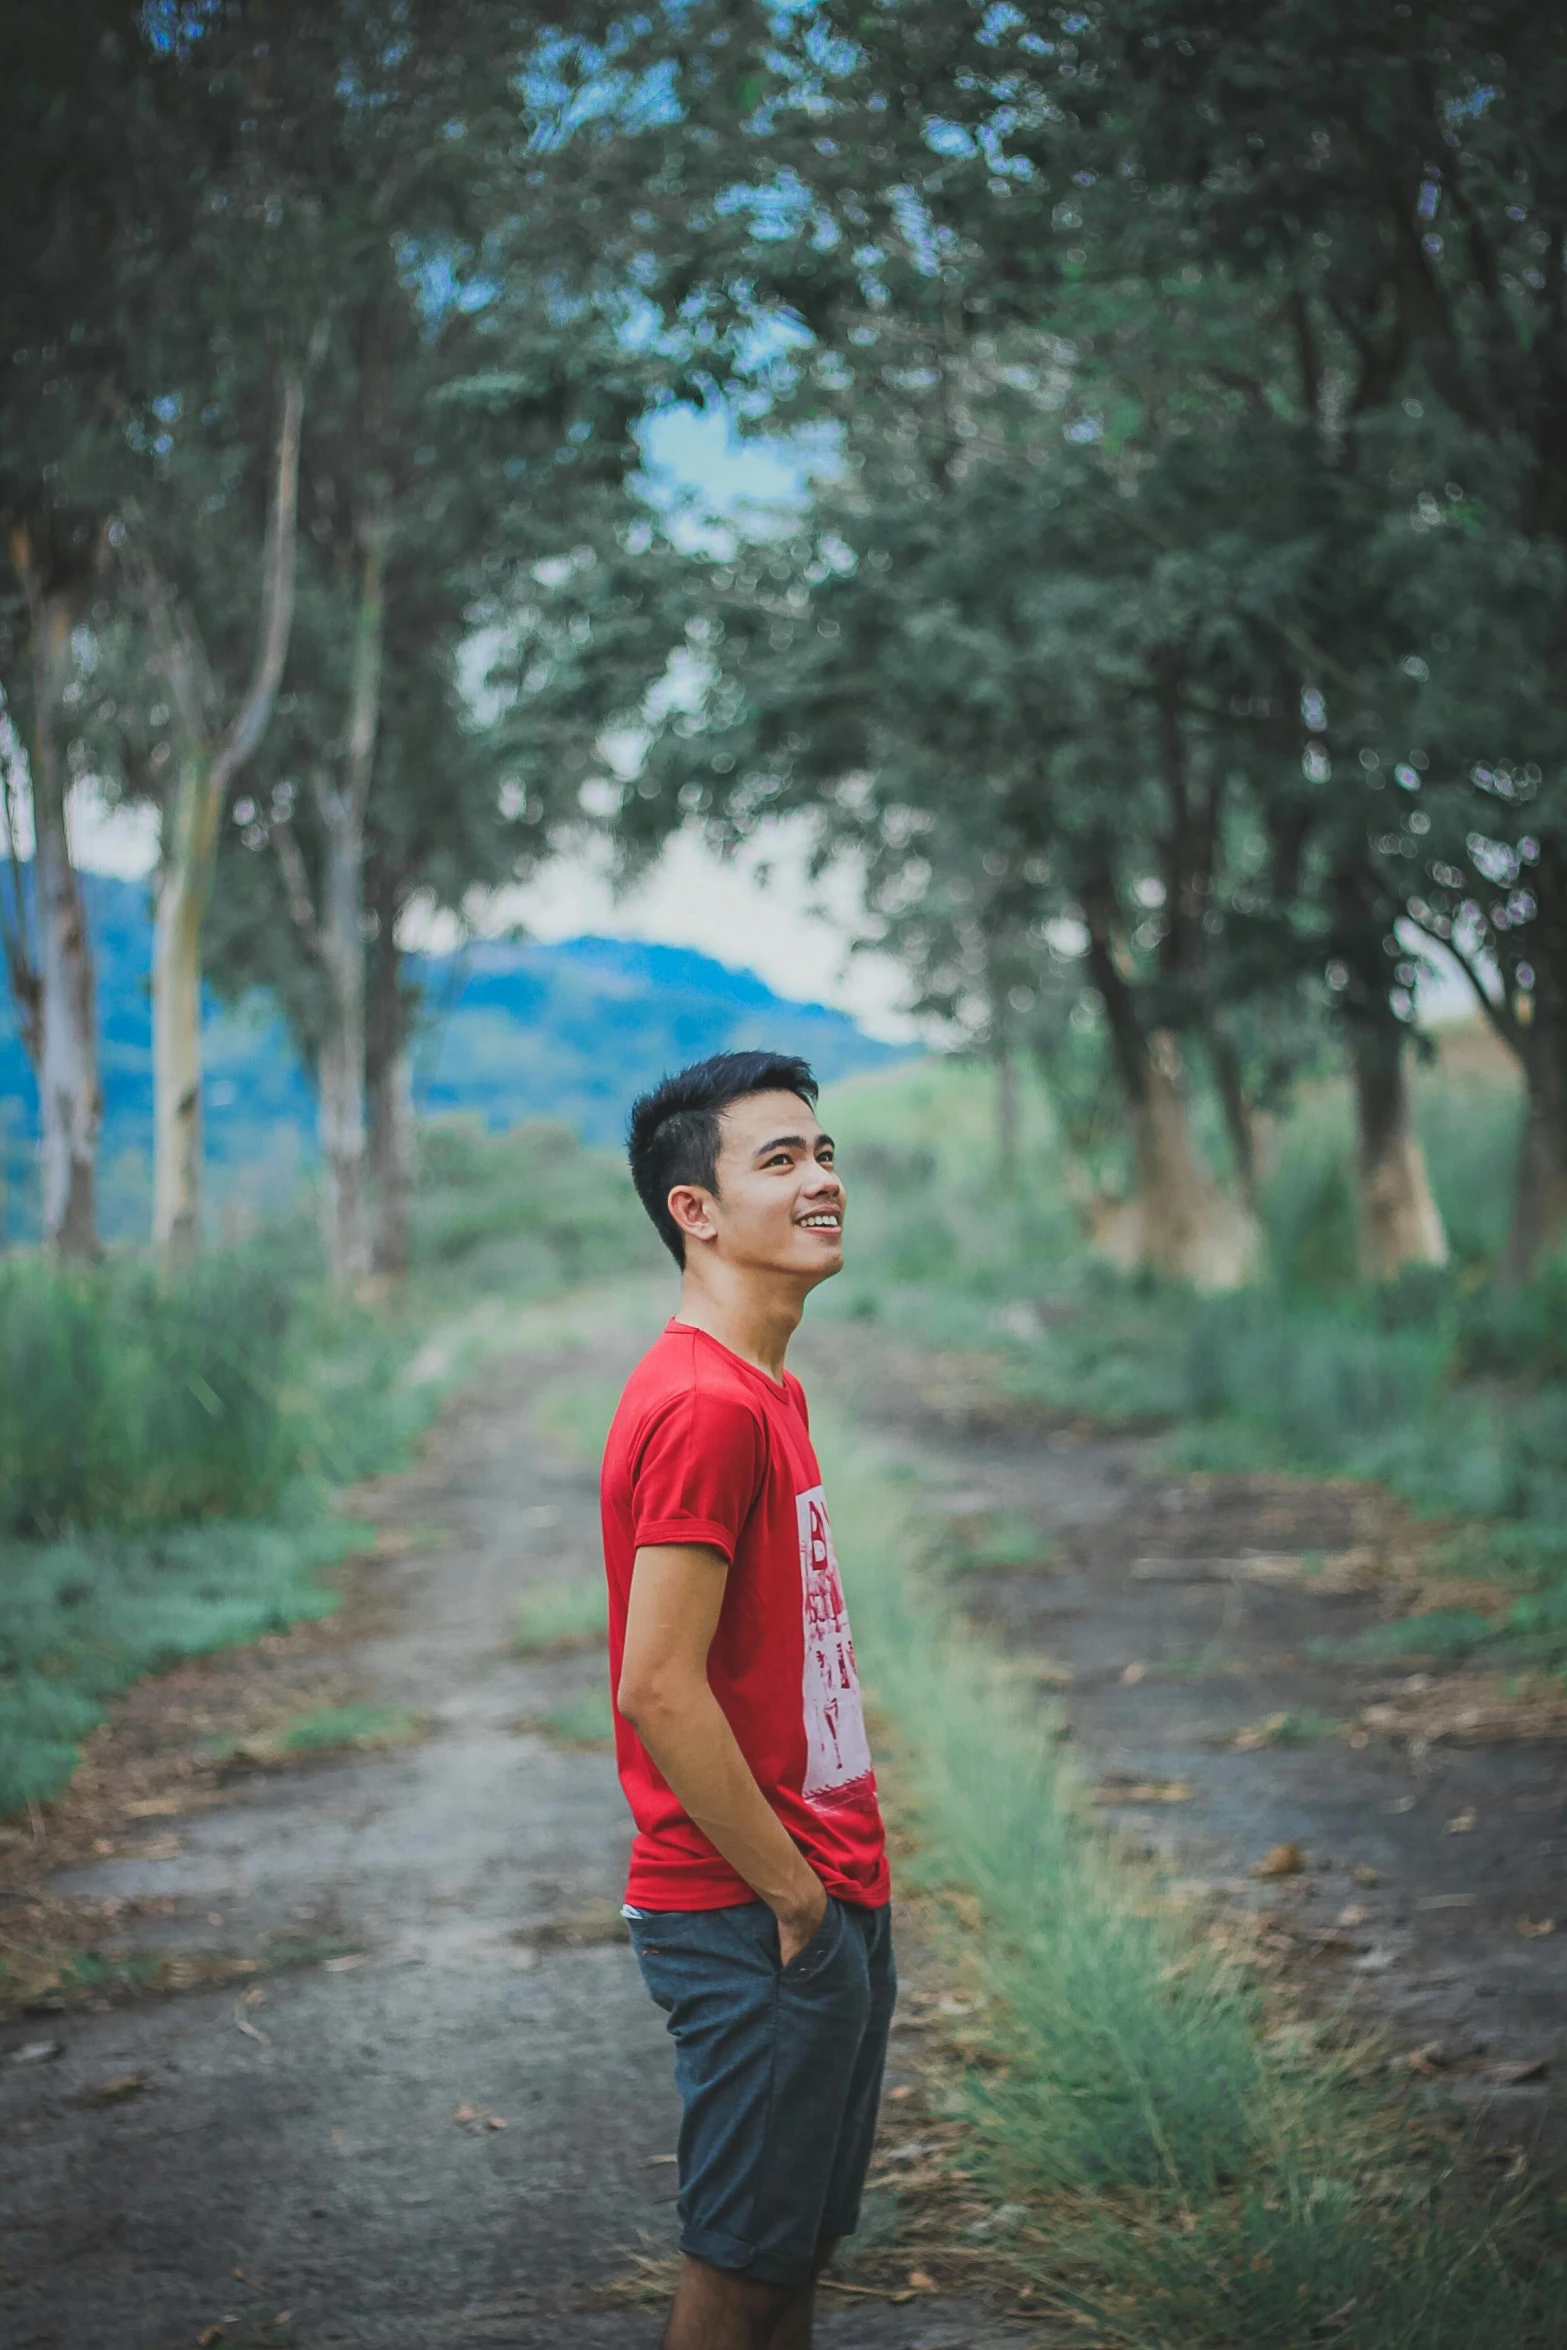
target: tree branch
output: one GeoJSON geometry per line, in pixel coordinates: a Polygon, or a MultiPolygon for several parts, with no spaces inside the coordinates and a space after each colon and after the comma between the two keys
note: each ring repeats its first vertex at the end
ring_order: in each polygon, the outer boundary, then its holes
{"type": "Polygon", "coordinates": [[[1498,1003],[1486,987],[1477,965],[1451,935],[1444,935],[1431,920],[1406,903],[1404,911],[1410,921],[1426,935],[1440,943],[1464,972],[1480,1005],[1501,1039],[1521,1062],[1527,1059],[1527,1040],[1522,1026],[1506,1001],[1498,1003]]]}
{"type": "Polygon", "coordinates": [[[1119,969],[1114,948],[1114,924],[1117,911],[1112,893],[1106,889],[1084,897],[1083,911],[1088,940],[1086,961],[1089,978],[1100,994],[1110,1032],[1112,1052],[1128,1100],[1141,1104],[1148,1091],[1147,1050],[1132,991],[1119,969]]]}
{"type": "MultiPolygon", "coordinates": [[[[130,557],[156,651],[156,664],[177,707],[182,734],[188,743],[206,745],[216,698],[199,633],[190,624],[148,549],[132,536],[130,557]]],[[[128,532],[133,528],[132,518],[125,517],[128,532]]]]}
{"type": "Polygon", "coordinates": [[[270,826],[270,836],[282,872],[290,917],[313,956],[318,960],[325,961],[325,949],[313,903],[304,859],[290,822],[285,819],[270,826]]]}
{"type": "Polygon", "coordinates": [[[1456,157],[1451,176],[1444,177],[1443,189],[1463,225],[1469,246],[1473,269],[1498,345],[1505,341],[1515,352],[1520,342],[1503,299],[1496,257],[1482,222],[1463,188],[1461,172],[1456,157]]]}
{"type": "Polygon", "coordinates": [[[0,822],[4,829],[12,903],[8,911],[0,901],[0,939],[18,1019],[19,1034],[27,1059],[36,1072],[41,1054],[41,977],[29,933],[24,878],[13,808],[19,789],[15,775],[22,750],[0,688],[0,763],[5,771],[0,787],[0,822]]]}
{"type": "Polygon", "coordinates": [[[351,810],[361,821],[368,797],[380,712],[384,638],[385,564],[390,528],[383,509],[377,509],[365,530],[362,562],[360,603],[356,624],[350,715],[346,743],[345,791],[351,810]]]}
{"type": "Polygon", "coordinates": [[[1290,291],[1287,307],[1295,342],[1303,408],[1313,425],[1321,427],[1321,366],[1316,336],[1308,299],[1304,290],[1297,286],[1290,291]]]}
{"type": "MultiPolygon", "coordinates": [[[[1338,683],[1345,691],[1359,695],[1365,690],[1362,682],[1295,623],[1277,620],[1251,609],[1240,615],[1272,634],[1307,662],[1323,680],[1338,683]]],[[[1098,501],[1103,510],[1168,553],[1182,551],[1176,539],[1126,504],[1105,498],[1098,501]]]]}
{"type": "Polygon", "coordinates": [[[283,372],[283,403],[278,435],[275,479],[269,504],[263,570],[263,606],[255,669],[248,691],[219,748],[214,761],[214,784],[220,794],[257,748],[272,713],[286,657],[293,613],[300,446],[303,409],[303,381],[298,371],[290,366],[283,372]]]}

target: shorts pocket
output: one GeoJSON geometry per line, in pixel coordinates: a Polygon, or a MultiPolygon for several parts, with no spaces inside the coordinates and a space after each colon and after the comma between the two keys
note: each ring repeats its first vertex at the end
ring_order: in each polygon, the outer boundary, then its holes
{"type": "Polygon", "coordinates": [[[843,1932],[844,1922],[841,1907],[837,1900],[829,1896],[821,1923],[805,1946],[785,1965],[780,1967],[780,1981],[790,1985],[811,1981],[829,1965],[843,1932]]]}
{"type": "Polygon", "coordinates": [[[683,1911],[661,1912],[642,1911],[626,1919],[631,1943],[638,1956],[655,1958],[693,1950],[700,1951],[712,1947],[715,1937],[714,1918],[723,1914],[707,1911],[683,1911]]]}

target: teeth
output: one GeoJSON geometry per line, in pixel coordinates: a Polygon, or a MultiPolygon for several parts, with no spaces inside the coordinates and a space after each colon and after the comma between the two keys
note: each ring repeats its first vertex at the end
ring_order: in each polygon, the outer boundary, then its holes
{"type": "Polygon", "coordinates": [[[800,1221],[807,1228],[839,1229],[840,1219],[836,1215],[811,1216],[800,1221]]]}

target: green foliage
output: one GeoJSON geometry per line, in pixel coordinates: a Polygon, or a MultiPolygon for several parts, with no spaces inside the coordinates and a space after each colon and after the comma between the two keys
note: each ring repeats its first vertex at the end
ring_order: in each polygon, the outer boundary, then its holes
{"type": "MultiPolygon", "coordinates": [[[[819,451],[808,506],[765,539],[713,527],[689,587],[707,692],[699,712],[675,701],[616,829],[638,849],[698,815],[725,842],[794,807],[863,862],[870,936],[901,960],[915,999],[995,1058],[1025,1048],[1058,1065],[1091,1035],[1108,1092],[1136,1117],[1166,1035],[1217,1076],[1232,1169],[1245,1180],[1252,1126],[1338,1040],[1367,1079],[1363,1123],[1382,1134],[1428,973],[1418,940],[1439,938],[1469,969],[1532,1092],[1530,1147],[1517,1156],[1511,1271],[1551,1246],[1567,1192],[1566,736],[1554,674],[1567,603],[1567,468],[1552,424],[1567,381],[1556,329],[1555,156],[1565,115],[1558,43],[1538,11],[1368,9],[1350,0],[1156,8],[1126,0],[1079,12],[909,4],[878,12],[831,4],[777,21],[770,96],[733,153],[738,196],[699,238],[730,285],[736,218],[749,229],[748,281],[805,329],[767,364],[746,415],[819,451]]],[[[1324,1180],[1286,1285],[1348,1278],[1347,1195],[1324,1180]]],[[[1496,1246],[1496,1220],[1471,1186],[1458,1244],[1466,1259],[1496,1246]]],[[[1516,1172],[1499,1131],[1484,1174],[1491,1194],[1516,1172]]],[[[1071,1115],[1097,1148],[1102,1105],[1090,1095],[1071,1115]]]]}
{"type": "Polygon", "coordinates": [[[74,1768],[80,1742],[102,1717],[105,1705],[138,1678],[191,1656],[260,1638],[302,1618],[330,1613],[337,1601],[320,1574],[354,1546],[356,1529],[325,1517],[303,1492],[269,1520],[223,1520],[146,1532],[96,1532],[46,1544],[7,1543],[0,1551],[0,1813],[53,1794],[74,1768]]]}
{"type": "Polygon", "coordinates": [[[1202,2350],[1217,2342],[1296,2344],[1330,2330],[1350,2350],[1439,2343],[1446,2350],[1554,2343],[1563,2277],[1541,2229],[1461,2175],[1399,2109],[1356,2084],[1313,2029],[1264,2037],[1256,1992],[1221,1948],[1098,1830],[1049,1719],[942,1603],[937,1581],[909,1562],[930,1557],[929,1533],[910,1490],[861,1456],[828,1458],[834,1512],[866,1685],[899,1740],[899,1777],[912,1801],[924,1881],[978,1898],[983,1927],[951,1934],[951,1954],[975,2009],[959,2028],[973,2059],[962,2074],[961,2107],[980,2125],[964,2156],[993,2192],[1043,2197],[1048,2249],[1041,2271],[1116,2343],[1202,2350]]]}
{"type": "MultiPolygon", "coordinates": [[[[1275,1468],[1381,1480],[1420,1513],[1464,1528],[1443,1547],[1454,1571],[1513,1583],[1519,1597],[1502,1616],[1423,1617],[1408,1632],[1415,1646],[1458,1650],[1500,1641],[1545,1657],[1567,1657],[1567,1387],[1562,1371],[1563,1275],[1550,1265],[1522,1289],[1499,1288],[1480,1263],[1414,1270],[1380,1291],[1355,1282],[1342,1171],[1351,1131],[1343,1090],[1325,1083],[1306,1090],[1284,1124],[1263,1205],[1271,1261],[1262,1287],[1211,1298],[1116,1272],[1090,1258],[1059,1201],[1068,1163],[1043,1101],[1030,1106],[1024,1190],[1039,1189],[1045,1205],[1024,1206],[997,1179],[982,1072],[961,1064],[929,1062],[838,1088],[829,1108],[849,1189],[848,1267],[822,1299],[822,1311],[877,1319],[925,1346],[981,1346],[1002,1357],[1004,1385],[1018,1401],[1105,1425],[1168,1426],[1174,1457],[1195,1470],[1275,1468]],[[904,1235],[941,1230],[952,1244],[920,1256],[904,1235]]],[[[1443,1209],[1472,1185],[1477,1102],[1496,1117],[1499,1094],[1432,1072],[1419,1085],[1434,1188],[1443,1209]]]]}
{"type": "Polygon", "coordinates": [[[530,1589],[518,1607],[513,1648],[522,1655],[548,1654],[603,1643],[608,1628],[607,1590],[600,1576],[590,1580],[541,1584],[530,1589]]]}
{"type": "Polygon", "coordinates": [[[412,1255],[417,1271],[444,1281],[454,1274],[473,1287],[503,1286],[513,1296],[535,1295],[661,1261],[661,1253],[618,1154],[586,1150],[565,1123],[533,1121],[493,1134],[476,1118],[460,1115],[428,1120],[419,1131],[420,1172],[412,1223],[412,1255]]]}
{"type": "Polygon", "coordinates": [[[950,1572],[960,1575],[995,1573],[999,1571],[1037,1571],[1048,1566],[1053,1547],[1048,1538],[1041,1535],[1025,1512],[988,1511],[978,1520],[959,1520],[954,1523],[948,1562],[950,1572]]]}
{"type": "Polygon", "coordinates": [[[1519,1289],[1485,1288],[1464,1302],[1458,1357],[1464,1371],[1507,1379],[1567,1381],[1567,1259],[1559,1259],[1541,1268],[1527,1286],[1519,1289]]]}
{"type": "Polygon", "coordinates": [[[1030,1070],[1019,1072],[1019,1166],[1014,1178],[1000,1167],[995,1129],[995,1073],[976,1060],[931,1058],[834,1086],[826,1109],[849,1186],[849,1243],[845,1270],[821,1297],[823,1310],[855,1318],[899,1320],[912,1299],[945,1317],[931,1336],[959,1336],[1016,1295],[1019,1266],[1061,1264],[1078,1245],[1075,1224],[1063,1193],[1064,1156],[1047,1096],[1030,1070]]]}
{"type": "MultiPolygon", "coordinates": [[[[337,1604],[319,1574],[353,1545],[354,1531],[328,1514],[328,1490],[387,1468],[429,1417],[435,1386],[416,1361],[429,1326],[499,1291],[519,1300],[644,1264],[657,1250],[617,1160],[583,1150],[564,1127],[541,1125],[491,1137],[473,1122],[449,1121],[427,1136],[411,1295],[391,1312],[352,1305],[322,1288],[316,1235],[284,1223],[264,1242],[163,1277],[133,1260],[66,1275],[35,1259],[0,1265],[0,1812],[55,1791],[109,1700],[142,1675],[187,1656],[246,1641],[337,1604]]],[[[537,1592],[518,1639],[542,1647],[604,1631],[604,1591],[591,1583],[537,1592]]],[[[351,1705],[305,1717],[279,1736],[280,1751],[404,1734],[391,1718],[351,1705]]],[[[597,1387],[552,1398],[583,1447],[597,1447],[613,1398],[597,1387]]]]}
{"type": "Polygon", "coordinates": [[[259,1255],[210,1258],[165,1282],[144,1265],[112,1265],[93,1272],[62,1276],[38,1260],[0,1266],[0,1525],[11,1534],[55,1534],[71,1526],[178,1521],[254,1512],[270,1505],[297,1464],[302,1430],[291,1424],[284,1379],[296,1311],[291,1286],[275,1263],[259,1255]]]}
{"type": "Polygon", "coordinates": [[[369,1747],[406,1741],[418,1731],[416,1717],[402,1711],[362,1703],[318,1707],[298,1717],[279,1732],[278,1745],[283,1752],[305,1754],[345,1747],[369,1747]]]}
{"type": "Polygon", "coordinates": [[[596,1469],[601,1459],[608,1429],[619,1399],[620,1388],[618,1381],[597,1378],[558,1384],[546,1391],[534,1407],[533,1419],[541,1435],[573,1461],[582,1466],[596,1469]]]}

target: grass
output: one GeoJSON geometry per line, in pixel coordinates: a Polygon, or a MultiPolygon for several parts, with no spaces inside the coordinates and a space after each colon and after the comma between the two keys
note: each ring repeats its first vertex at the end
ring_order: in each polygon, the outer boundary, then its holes
{"type": "Polygon", "coordinates": [[[351,1948],[342,1939],[287,1931],[269,1937],[259,1958],[210,1947],[171,1951],[122,1951],[112,1946],[83,1948],[74,1942],[39,1940],[11,1944],[0,1934],[0,2012],[34,2014],[123,2003],[144,1995],[210,1990],[316,1965],[351,1948]]]}
{"type": "Polygon", "coordinates": [[[1252,1291],[1209,1298],[1117,1272],[1087,1256],[1067,1203],[1075,1179],[1042,1089],[1023,1086],[1023,1181],[1005,1183],[995,1171],[988,1072],[954,1063],[921,1062],[836,1089],[829,1108],[851,1194],[849,1267],[812,1312],[880,1323],[925,1351],[983,1349],[1016,1406],[1102,1427],[1166,1428],[1173,1466],[1220,1472],[1275,1470],[1379,1481],[1433,1525],[1432,1566],[1513,1588],[1511,1609],[1423,1620],[1419,1648],[1490,1649],[1567,1666],[1567,1262],[1546,1266],[1525,1289],[1507,1292],[1492,1277],[1505,1226],[1518,1091],[1462,1034],[1415,1084],[1432,1182],[1453,1243],[1453,1263],[1375,1290],[1355,1279],[1353,1209],[1345,1170],[1353,1139],[1346,1088],[1335,1080],[1306,1084],[1278,1135],[1263,1204],[1268,1250],[1264,1280],[1252,1291]]]}
{"type": "Polygon", "coordinates": [[[361,1536],[331,1510],[331,1489],[394,1463],[434,1409],[436,1388],[404,1376],[413,1341],[407,1331],[295,1281],[282,1245],[271,1260],[213,1258],[165,1295],[134,1265],[54,1285],[41,1265],[13,1269],[5,1303],[21,1303],[28,1350],[13,1346],[0,1387],[0,1417],[12,1432],[42,1405],[17,1398],[21,1363],[46,1357],[37,1387],[52,1411],[70,1412],[60,1367],[78,1349],[88,1368],[80,1482],[32,1468],[10,1485],[9,1538],[0,1541],[0,1815],[49,1797],[69,1778],[83,1741],[112,1700],[145,1674],[333,1611],[338,1597],[325,1577],[361,1536]],[[196,1360],[232,1382],[217,1418],[198,1400],[176,1425],[180,1370],[196,1360]],[[186,1352],[147,1374],[154,1398],[134,1401],[146,1361],[133,1310],[150,1298],[149,1326],[158,1344],[171,1330],[185,1334],[186,1352]],[[267,1379],[225,1334],[232,1312],[242,1330],[256,1301],[272,1300],[267,1379]],[[61,1334],[53,1353],[32,1344],[54,1309],[61,1334]]]}
{"type": "Polygon", "coordinates": [[[539,1725],[554,1742],[565,1747],[598,1749],[612,1745],[614,1736],[614,1718],[608,1691],[599,1683],[553,1708],[540,1717],[539,1725]]]}
{"type": "Polygon", "coordinates": [[[596,1468],[602,1455],[605,1437],[620,1395],[619,1383],[592,1378],[556,1384],[534,1405],[531,1416],[538,1433],[576,1465],[596,1468]]]}
{"type": "Polygon", "coordinates": [[[964,2165],[1001,2199],[1025,2199],[1032,2218],[1019,2243],[1043,2282],[1127,2350],[1251,2350],[1331,2339],[1349,2350],[1527,2350],[1559,2341],[1563,2266],[1526,2207],[1483,2197],[1454,2157],[1451,2142],[1382,2091],[1313,2027],[1278,2028],[1242,1964],[1097,1828],[1047,1711],[1029,1699],[945,1601],[913,1495],[864,1455],[829,1458],[827,1473],[867,1690],[891,1724],[924,1884],[956,1894],[952,1950],[978,2008],[952,2102],[975,2126],[964,2165]]]}
{"type": "Polygon", "coordinates": [[[274,1516],[136,1533],[97,1531],[50,1544],[11,1544],[0,1552],[0,1813],[53,1794],[74,1768],[80,1743],[100,1721],[107,1703],[144,1675],[218,1648],[258,1639],[303,1618],[330,1613],[337,1600],[321,1576],[352,1548],[358,1530],[326,1515],[303,1490],[274,1516]]]}
{"type": "Polygon", "coordinates": [[[454,1281],[465,1295],[504,1292],[511,1299],[542,1297],[610,1275],[658,1265],[662,1250],[635,1197],[622,1156],[588,1149],[565,1123],[539,1119],[493,1134],[477,1116],[451,1115],[425,1121],[419,1132],[420,1179],[412,1220],[412,1249],[417,1277],[449,1295],[454,1281]]]}
{"type": "Polygon", "coordinates": [[[284,1753],[305,1754],[346,1747],[367,1747],[403,1742],[417,1734],[417,1718],[405,1711],[359,1703],[321,1706],[301,1715],[279,1732],[278,1745],[284,1753]]]}
{"type": "Polygon", "coordinates": [[[42,1260],[21,1260],[0,1268],[0,1531],[13,1536],[53,1536],[78,1525],[134,1525],[251,1513],[271,1506],[295,1465],[284,1370],[296,1311],[284,1269],[255,1253],[208,1260],[173,1282],[161,1282],[149,1266],[119,1263],[64,1276],[42,1260]]]}
{"type": "Polygon", "coordinates": [[[419,1735],[421,1727],[418,1717],[404,1710],[353,1702],[317,1705],[271,1728],[241,1739],[216,1741],[205,1750],[214,1761],[236,1758],[264,1761],[358,1748],[367,1749],[408,1742],[419,1735]]]}
{"type": "Polygon", "coordinates": [[[519,1606],[513,1638],[513,1649],[524,1655],[551,1654],[602,1643],[607,1633],[607,1591],[601,1578],[589,1580],[540,1584],[528,1592],[519,1606]]]}
{"type": "Polygon", "coordinates": [[[954,1521],[947,1556],[949,1573],[960,1575],[1013,1570],[1038,1572],[1049,1566],[1054,1547],[1049,1537],[1042,1534],[1022,1511],[986,1511],[977,1521],[954,1521]]]}
{"type": "MultiPolygon", "coordinates": [[[[61,1787],[107,1704],[144,1674],[332,1610],[337,1598],[323,1574],[350,1549],[356,1534],[332,1515],[331,1491],[396,1464],[425,1423],[465,1349],[426,1341],[481,1300],[526,1302],[657,1261],[658,1250],[617,1158],[583,1149],[565,1127],[541,1122],[493,1137],[475,1120],[452,1119],[425,1128],[414,1220],[414,1274],[404,1297],[377,1311],[334,1298],[322,1284],[315,1234],[301,1222],[284,1224],[245,1250],[212,1253],[172,1279],[129,1257],[66,1276],[38,1258],[0,1263],[0,1815],[45,1799],[61,1787]]],[[[343,1718],[295,1726],[296,1752],[373,1734],[343,1718]]]]}

